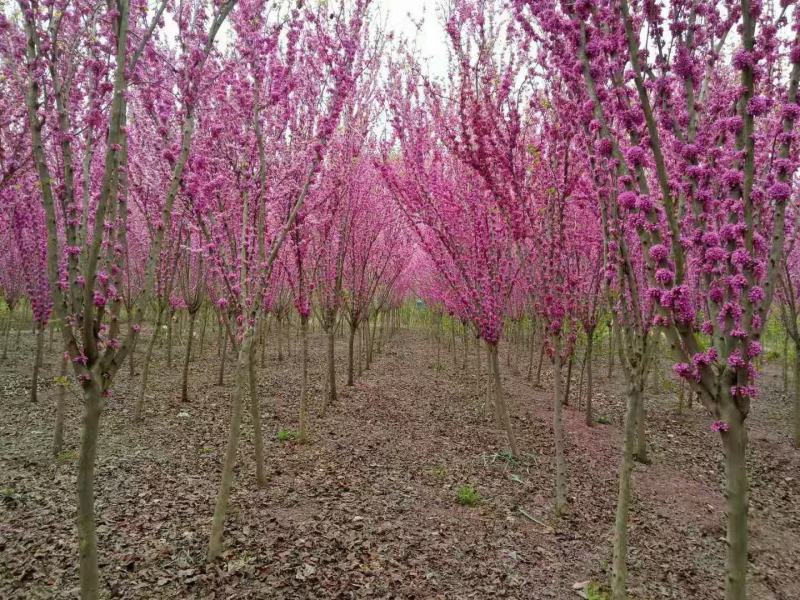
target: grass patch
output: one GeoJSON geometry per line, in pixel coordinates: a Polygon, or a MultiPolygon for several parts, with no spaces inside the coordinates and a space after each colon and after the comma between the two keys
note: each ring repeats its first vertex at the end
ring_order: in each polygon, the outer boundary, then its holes
{"type": "Polygon", "coordinates": [[[277,436],[278,441],[283,442],[294,441],[297,437],[297,432],[290,430],[286,429],[282,429],[277,432],[277,436]]]}
{"type": "Polygon", "coordinates": [[[597,418],[596,423],[606,425],[610,424],[610,419],[606,416],[602,415],[597,418]]]}
{"type": "Polygon", "coordinates": [[[71,449],[67,449],[69,450],[64,450],[55,456],[56,462],[63,464],[73,462],[78,459],[78,451],[71,449]]]}
{"type": "Polygon", "coordinates": [[[459,487],[456,494],[457,503],[463,506],[475,506],[481,501],[481,497],[477,489],[470,485],[464,485],[459,487]]]}

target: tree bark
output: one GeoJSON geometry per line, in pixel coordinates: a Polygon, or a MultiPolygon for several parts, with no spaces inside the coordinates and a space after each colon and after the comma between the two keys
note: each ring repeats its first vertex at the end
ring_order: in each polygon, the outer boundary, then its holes
{"type": "Polygon", "coordinates": [[[36,333],[36,349],[32,373],[31,388],[30,399],[33,404],[38,401],[38,381],[39,371],[41,366],[44,342],[44,328],[39,324],[36,333]]]}
{"type": "Polygon", "coordinates": [[[238,356],[235,368],[235,388],[232,397],[231,420],[226,451],[217,499],[214,512],[207,554],[207,561],[214,561],[222,551],[222,539],[226,514],[234,475],[238,446],[241,430],[241,423],[243,408],[244,379],[252,343],[252,331],[248,330],[245,335],[238,356]]]}
{"type": "Polygon", "coordinates": [[[352,323],[350,326],[350,333],[348,341],[348,371],[347,386],[354,386],[354,340],[356,332],[356,327],[352,323]]]}
{"type": "Polygon", "coordinates": [[[572,380],[571,379],[573,366],[574,362],[575,353],[573,350],[570,354],[568,364],[568,368],[566,378],[566,383],[564,395],[564,405],[568,407],[572,380]]]}
{"type": "Polygon", "coordinates": [[[592,361],[593,339],[593,329],[588,334],[585,362],[587,370],[587,385],[586,396],[585,419],[586,426],[592,427],[594,423],[593,412],[593,406],[592,402],[593,398],[593,376],[592,361]]]}
{"type": "Polygon", "coordinates": [[[301,328],[302,358],[302,373],[300,397],[300,406],[299,423],[298,442],[305,443],[308,441],[308,317],[301,314],[300,321],[301,328]]]}
{"type": "Polygon", "coordinates": [[[725,600],[746,600],[746,577],[748,565],[748,488],[746,468],[746,452],[747,438],[743,417],[732,400],[723,400],[723,420],[729,425],[729,430],[721,433],[725,455],[727,524],[727,551],[726,566],[727,574],[725,600]]]}
{"type": "Polygon", "coordinates": [[[173,320],[174,312],[170,309],[167,315],[167,368],[170,369],[172,368],[173,324],[173,320]]]}
{"type": "Polygon", "coordinates": [[[53,454],[58,456],[63,448],[63,437],[64,423],[65,403],[67,380],[67,370],[68,362],[66,353],[63,353],[61,361],[60,374],[61,380],[59,381],[56,402],[55,422],[54,427],[53,454]]]}
{"type": "Polygon", "coordinates": [[[85,408],[78,467],[78,501],[77,524],[79,543],[79,563],[81,600],[93,600],[99,597],[99,584],[98,555],[95,522],[94,495],[94,474],[97,451],[97,440],[102,406],[101,387],[92,379],[84,385],[84,402],[85,408]]]}
{"type": "Polygon", "coordinates": [[[327,360],[328,382],[328,393],[327,402],[329,406],[337,401],[336,379],[335,362],[335,333],[333,325],[327,332],[327,360]]]}
{"type": "Polygon", "coordinates": [[[555,480],[554,511],[557,517],[564,513],[566,506],[566,466],[564,452],[564,432],[562,414],[562,407],[561,356],[561,340],[558,336],[555,340],[553,359],[554,403],[553,418],[555,455],[555,480]]]}
{"type": "MultiPolygon", "coordinates": [[[[228,337],[224,331],[223,331],[221,339],[222,344],[221,353],[220,363],[217,380],[217,385],[221,387],[224,383],[224,378],[225,366],[227,355],[228,341],[228,337]]],[[[224,322],[222,326],[224,330],[224,322]]]]}
{"type": "Polygon", "coordinates": [[[254,438],[254,455],[256,466],[256,481],[258,486],[262,487],[266,485],[266,480],[264,466],[263,436],[261,424],[260,405],[257,388],[257,383],[255,369],[255,346],[253,346],[248,357],[248,380],[250,395],[250,413],[253,424],[254,438]]]}
{"type": "Polygon", "coordinates": [[[800,349],[800,345],[796,344],[796,352],[794,364],[794,377],[793,381],[794,387],[794,442],[797,447],[800,448],[800,349]]]}
{"type": "Polygon", "coordinates": [[[189,317],[189,327],[187,343],[182,375],[182,381],[181,402],[189,402],[188,391],[188,382],[189,366],[193,341],[193,337],[195,325],[196,312],[192,312],[189,317]]]}
{"type": "Polygon", "coordinates": [[[618,495],[615,520],[612,581],[612,600],[627,600],[627,564],[628,526],[631,490],[631,475],[633,467],[634,440],[638,413],[638,405],[641,401],[641,391],[634,385],[629,385],[624,433],[623,452],[618,484],[618,495]]]}
{"type": "Polygon", "coordinates": [[[520,458],[519,449],[504,397],[499,368],[498,348],[496,344],[488,344],[494,381],[494,395],[495,407],[505,430],[508,438],[510,449],[514,457],[520,458]]]}
{"type": "Polygon", "coordinates": [[[644,404],[644,399],[642,398],[637,404],[637,412],[636,416],[637,428],[637,445],[635,453],[635,460],[643,464],[649,464],[648,449],[646,431],[646,412],[644,404]]]}

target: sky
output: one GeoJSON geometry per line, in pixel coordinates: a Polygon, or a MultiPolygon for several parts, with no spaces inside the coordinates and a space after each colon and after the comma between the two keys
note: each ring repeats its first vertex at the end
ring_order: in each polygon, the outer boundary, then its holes
{"type": "Polygon", "coordinates": [[[400,36],[415,42],[418,51],[418,55],[423,61],[432,76],[443,76],[447,71],[447,54],[444,29],[439,20],[439,7],[442,0],[374,0],[378,11],[385,16],[388,28],[394,31],[400,36]],[[418,31],[415,21],[424,21],[418,31]]]}

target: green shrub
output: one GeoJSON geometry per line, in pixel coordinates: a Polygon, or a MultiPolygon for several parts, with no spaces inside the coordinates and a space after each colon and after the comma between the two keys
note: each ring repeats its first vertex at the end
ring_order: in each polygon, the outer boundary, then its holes
{"type": "Polygon", "coordinates": [[[610,424],[610,420],[608,417],[604,416],[599,416],[596,422],[599,424],[603,424],[605,425],[610,424]]]}
{"type": "Polygon", "coordinates": [[[458,488],[456,496],[458,503],[463,506],[473,506],[479,503],[481,499],[479,492],[472,485],[464,485],[458,488]]]}

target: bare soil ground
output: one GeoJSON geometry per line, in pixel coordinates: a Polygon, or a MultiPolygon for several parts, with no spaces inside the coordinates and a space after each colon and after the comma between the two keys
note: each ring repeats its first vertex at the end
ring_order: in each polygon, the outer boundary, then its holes
{"type": "MultiPolygon", "coordinates": [[[[222,559],[207,565],[204,555],[227,432],[232,379],[215,386],[219,358],[206,339],[205,355],[191,362],[190,404],[179,404],[182,347],[176,346],[173,368],[167,368],[164,348],[157,351],[146,418],[142,424],[133,421],[133,405],[139,378],[122,371],[102,420],[96,488],[103,593],[110,598],[271,598],[576,599],[575,582],[606,579],[610,555],[623,403],[621,382],[598,364],[596,411],[611,422],[588,429],[576,407],[566,410],[570,511],[558,522],[551,517],[552,433],[549,389],[536,389],[512,368],[505,368],[504,379],[524,460],[512,465],[500,455],[505,445],[476,390],[473,356],[464,372],[444,350],[437,376],[435,344],[418,332],[400,331],[353,389],[342,386],[346,345],[338,340],[341,399],[322,416],[324,340],[318,333],[312,337],[313,435],[308,445],[277,441],[277,430],[296,428],[299,371],[296,354],[278,363],[271,348],[259,373],[269,484],[261,490],[255,484],[251,422],[247,411],[222,559]],[[456,490],[467,483],[478,489],[482,500],[473,508],[456,504],[456,490]]],[[[27,397],[34,339],[25,332],[0,371],[0,598],[73,598],[77,596],[77,556],[74,517],[80,399],[70,397],[65,452],[55,459],[50,454],[57,360],[54,351],[46,356],[40,401],[33,406],[27,397]]],[[[631,598],[640,599],[722,599],[725,523],[721,448],[700,405],[678,417],[675,393],[649,392],[647,399],[652,464],[635,467],[630,557],[631,598]]],[[[790,404],[778,391],[780,380],[771,370],[750,419],[751,541],[750,597],[756,600],[800,599],[800,453],[790,445],[790,404]]]]}

